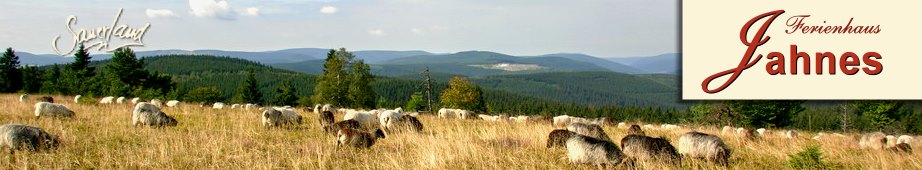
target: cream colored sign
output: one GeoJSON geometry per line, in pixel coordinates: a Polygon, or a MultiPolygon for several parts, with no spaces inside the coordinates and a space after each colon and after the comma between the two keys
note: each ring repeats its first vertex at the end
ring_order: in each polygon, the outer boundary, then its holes
{"type": "Polygon", "coordinates": [[[682,1],[682,95],[684,100],[715,99],[878,99],[922,99],[922,57],[918,40],[922,40],[922,23],[918,18],[922,12],[916,8],[922,6],[922,1],[842,1],[838,0],[796,1],[791,0],[769,1],[712,0],[708,1],[682,1]]]}
{"type": "Polygon", "coordinates": [[[67,17],[65,23],[65,27],[70,34],[72,41],[66,46],[68,50],[64,51],[59,49],[58,41],[62,36],[56,36],[52,41],[52,48],[57,54],[63,56],[71,54],[79,44],[84,44],[87,49],[94,48],[109,52],[121,47],[144,46],[143,39],[144,36],[150,26],[150,23],[146,23],[142,28],[132,28],[125,24],[117,25],[124,9],[119,9],[110,27],[108,26],[98,27],[94,29],[82,29],[75,31],[72,27],[77,24],[77,17],[73,15],[67,17]],[[126,43],[110,46],[113,37],[130,41],[126,43]]]}

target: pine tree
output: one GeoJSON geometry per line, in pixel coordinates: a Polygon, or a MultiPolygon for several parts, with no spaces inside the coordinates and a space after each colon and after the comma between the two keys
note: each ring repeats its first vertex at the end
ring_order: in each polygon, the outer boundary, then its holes
{"type": "Polygon", "coordinates": [[[138,59],[133,51],[130,48],[124,47],[115,50],[112,57],[110,62],[105,66],[106,72],[115,77],[110,77],[122,82],[128,85],[133,89],[135,87],[140,85],[142,79],[147,77],[146,73],[143,69],[143,63],[138,59]]]}
{"type": "Polygon", "coordinates": [[[15,92],[21,89],[23,84],[22,75],[19,64],[19,59],[12,48],[7,48],[5,52],[1,58],[0,56],[0,92],[10,93],[15,92]]]}
{"type": "Polygon", "coordinates": [[[38,92],[41,88],[43,80],[43,76],[36,66],[27,66],[22,69],[22,76],[23,82],[22,91],[26,93],[34,93],[38,92]]]}
{"type": "Polygon", "coordinates": [[[292,85],[290,81],[284,81],[276,90],[277,95],[274,104],[282,106],[296,106],[298,103],[297,89],[292,85]]]}
{"type": "Polygon", "coordinates": [[[423,94],[419,92],[415,92],[415,93],[411,95],[410,100],[409,100],[404,108],[407,111],[418,111],[418,110],[423,108],[426,104],[426,102],[423,98],[423,94]]]}
{"type": "Polygon", "coordinates": [[[84,77],[88,78],[93,76],[95,72],[95,68],[89,66],[92,58],[87,51],[82,43],[78,48],[74,55],[75,61],[69,65],[69,69],[76,72],[77,76],[84,77]]]}
{"type": "Polygon", "coordinates": [[[348,82],[349,76],[346,72],[345,69],[348,63],[354,56],[343,48],[342,47],[339,51],[332,49],[328,52],[327,57],[323,66],[324,73],[319,78],[314,90],[314,96],[312,97],[314,102],[323,103],[327,103],[339,106],[346,106],[350,105],[347,96],[349,83],[348,82]]]}
{"type": "Polygon", "coordinates": [[[91,80],[95,75],[95,68],[89,66],[90,60],[91,58],[89,54],[81,43],[74,55],[74,62],[67,65],[63,73],[64,79],[60,81],[58,87],[63,88],[60,93],[69,94],[86,94],[91,91],[91,88],[96,86],[88,85],[89,84],[99,83],[91,80]]]}
{"type": "Polygon", "coordinates": [[[61,72],[58,65],[56,64],[55,64],[45,71],[43,78],[44,80],[40,89],[40,92],[48,94],[61,94],[62,92],[60,84],[61,78],[61,72]]]}
{"type": "Polygon", "coordinates": [[[374,108],[375,104],[375,99],[376,95],[371,85],[374,79],[370,72],[370,66],[362,61],[357,61],[352,64],[352,68],[351,79],[349,83],[349,90],[348,92],[349,100],[354,108],[374,108]]]}
{"type": "Polygon", "coordinates": [[[237,91],[238,96],[237,101],[244,103],[262,104],[262,95],[259,89],[258,83],[256,77],[254,68],[249,68],[247,72],[247,76],[244,82],[239,87],[237,91]]]}

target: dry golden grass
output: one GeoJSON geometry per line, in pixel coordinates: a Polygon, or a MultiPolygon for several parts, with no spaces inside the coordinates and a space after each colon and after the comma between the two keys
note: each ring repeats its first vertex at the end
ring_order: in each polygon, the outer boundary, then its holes
{"type": "MultiPolygon", "coordinates": [[[[594,169],[599,167],[588,165],[571,165],[565,156],[565,148],[546,149],[545,144],[546,136],[554,127],[548,124],[497,123],[475,120],[446,120],[427,115],[419,116],[425,127],[423,134],[407,133],[392,135],[380,140],[370,149],[335,148],[334,137],[321,133],[316,115],[299,110],[306,120],[299,128],[266,129],[259,123],[258,111],[237,109],[218,110],[190,105],[162,109],[180,122],[177,127],[159,128],[135,127],[130,125],[130,111],[132,107],[128,105],[91,105],[73,104],[72,97],[56,96],[56,101],[67,106],[76,112],[76,118],[60,120],[33,117],[33,102],[20,103],[16,94],[2,94],[0,100],[0,123],[14,123],[36,126],[61,137],[62,145],[57,150],[47,153],[17,152],[14,157],[4,152],[0,155],[0,167],[7,169],[84,169],[88,168],[109,169],[594,169]]],[[[681,165],[647,164],[645,168],[656,169],[789,169],[784,164],[789,155],[800,151],[807,146],[820,145],[825,159],[846,169],[922,169],[922,154],[903,154],[856,149],[851,137],[829,138],[821,142],[810,139],[815,133],[802,132],[800,139],[790,140],[771,135],[758,142],[742,142],[733,136],[721,136],[733,150],[730,167],[721,167],[699,160],[685,159],[681,165]]],[[[647,135],[668,137],[675,144],[677,136],[689,130],[666,131],[647,130],[647,135]]],[[[626,130],[606,126],[607,133],[617,141],[626,134],[626,130]]],[[[713,134],[720,134],[718,128],[702,128],[697,130],[713,134]]],[[[920,147],[917,141],[912,147],[920,147]]],[[[338,121],[343,115],[337,115],[338,121]]]]}

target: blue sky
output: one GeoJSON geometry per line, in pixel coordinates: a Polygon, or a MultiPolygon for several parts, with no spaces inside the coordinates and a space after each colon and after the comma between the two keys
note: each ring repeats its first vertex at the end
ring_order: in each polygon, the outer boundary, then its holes
{"type": "Polygon", "coordinates": [[[346,47],[351,50],[423,50],[440,53],[474,50],[492,51],[516,55],[534,55],[563,52],[588,54],[605,57],[643,56],[677,52],[678,30],[677,1],[667,0],[300,0],[88,0],[82,1],[6,0],[0,3],[0,46],[40,54],[52,54],[51,41],[55,36],[71,37],[65,28],[65,20],[70,14],[78,17],[75,29],[89,29],[110,25],[120,7],[125,9],[119,23],[137,28],[148,22],[152,25],[144,38],[145,47],[134,48],[138,50],[181,49],[189,50],[206,49],[249,51],[263,51],[305,47],[328,48],[346,47]]]}

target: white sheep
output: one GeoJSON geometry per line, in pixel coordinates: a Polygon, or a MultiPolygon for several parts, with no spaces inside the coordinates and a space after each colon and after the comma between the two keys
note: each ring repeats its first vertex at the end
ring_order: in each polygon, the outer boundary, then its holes
{"type": "Polygon", "coordinates": [[[623,154],[616,144],[609,141],[594,138],[576,134],[571,136],[566,142],[567,155],[571,163],[589,164],[598,165],[611,165],[613,166],[619,164],[622,160],[623,154]]]}
{"type": "Polygon", "coordinates": [[[677,130],[681,128],[680,126],[669,124],[663,124],[662,126],[661,124],[661,129],[668,130],[677,130]]]}
{"type": "Polygon", "coordinates": [[[734,128],[730,126],[723,126],[722,130],[722,134],[727,135],[732,134],[734,130],[734,128]]]}
{"type": "Polygon", "coordinates": [[[103,97],[99,102],[99,104],[110,104],[114,102],[112,101],[116,98],[112,96],[105,96],[107,97],[103,97]]]}
{"type": "Polygon", "coordinates": [[[897,141],[898,145],[900,143],[912,144],[913,140],[913,137],[908,135],[902,135],[898,137],[897,141]]]}
{"type": "Polygon", "coordinates": [[[786,131],[782,134],[784,138],[793,139],[797,138],[799,135],[799,133],[797,131],[793,130],[788,130],[786,131]]]}
{"type": "Polygon", "coordinates": [[[453,111],[450,109],[444,108],[442,108],[438,110],[438,117],[441,118],[450,118],[455,116],[453,111]]]}
{"type": "Polygon", "coordinates": [[[888,135],[884,138],[886,138],[887,147],[892,147],[896,145],[897,143],[897,137],[893,135],[888,135]]]}
{"type": "Polygon", "coordinates": [[[161,100],[157,99],[151,99],[149,103],[154,105],[158,107],[163,107],[163,102],[161,100]]]}
{"type": "Polygon", "coordinates": [[[117,104],[121,104],[125,103],[126,99],[125,97],[121,97],[121,96],[117,98],[116,97],[115,101],[117,104]]]}
{"type": "Polygon", "coordinates": [[[225,106],[225,104],[221,102],[215,102],[217,103],[213,103],[212,108],[215,109],[223,109],[225,106]]]}
{"type": "Polygon", "coordinates": [[[611,141],[609,137],[604,131],[601,126],[595,124],[577,123],[573,123],[567,126],[567,130],[571,131],[584,136],[587,136],[600,139],[600,140],[611,141]]]}
{"type": "Polygon", "coordinates": [[[380,126],[390,133],[389,131],[397,125],[396,123],[400,121],[400,118],[404,115],[397,110],[387,110],[382,112],[380,113],[382,114],[378,115],[378,120],[380,124],[380,126]]]}
{"type": "Polygon", "coordinates": [[[572,117],[567,115],[559,115],[561,116],[557,116],[553,117],[553,125],[559,127],[565,127],[569,125],[572,117]]]}
{"type": "Polygon", "coordinates": [[[322,111],[328,111],[336,113],[337,111],[337,109],[331,104],[326,104],[322,106],[322,111]]]}
{"type": "Polygon", "coordinates": [[[871,133],[865,134],[860,138],[859,143],[860,148],[865,149],[882,149],[886,148],[887,144],[887,139],[886,134],[885,134],[881,132],[875,132],[871,133]]]}
{"type": "Polygon", "coordinates": [[[137,97],[133,98],[130,100],[131,104],[135,104],[139,103],[141,99],[137,97]]]}
{"type": "Polygon", "coordinates": [[[621,122],[617,124],[617,127],[620,129],[627,129],[631,126],[629,125],[625,122],[621,122]]]}
{"type": "Polygon", "coordinates": [[[46,102],[39,102],[34,105],[35,109],[34,111],[35,117],[39,117],[43,116],[50,117],[72,117],[74,116],[74,112],[69,109],[65,106],[61,104],[58,104],[46,102]]]}
{"type": "Polygon", "coordinates": [[[233,109],[237,109],[241,108],[241,105],[239,104],[232,104],[230,108],[233,109]]]}
{"type": "Polygon", "coordinates": [[[22,94],[19,99],[20,102],[25,103],[29,96],[28,94],[22,94]]]}
{"type": "Polygon", "coordinates": [[[5,124],[0,127],[0,146],[8,148],[8,152],[12,154],[17,150],[40,151],[44,151],[57,148],[59,144],[59,139],[57,136],[51,135],[42,129],[41,128],[17,124],[5,124]]]}
{"type": "Polygon", "coordinates": [[[348,112],[344,115],[343,120],[353,120],[353,119],[361,123],[362,127],[369,128],[378,127],[375,125],[380,123],[377,116],[377,112],[375,111],[366,112],[358,111],[351,111],[353,112],[348,112]]]}
{"type": "Polygon", "coordinates": [[[313,109],[313,112],[316,114],[321,114],[322,112],[322,104],[316,104],[313,109]]]}
{"type": "Polygon", "coordinates": [[[247,104],[245,104],[244,107],[246,109],[254,109],[258,107],[258,105],[249,103],[247,104]]]}
{"type": "Polygon", "coordinates": [[[176,107],[180,102],[177,100],[169,100],[171,101],[167,101],[166,104],[169,107],[176,107]]]}
{"type": "Polygon", "coordinates": [[[157,106],[150,103],[145,102],[141,102],[136,104],[132,113],[132,125],[137,126],[141,125],[146,126],[154,126],[158,127],[167,126],[177,126],[177,121],[173,118],[167,115],[163,112],[157,106]]]}
{"type": "Polygon", "coordinates": [[[74,103],[79,103],[80,99],[82,96],[83,95],[76,95],[74,98],[74,103]]]}
{"type": "Polygon", "coordinates": [[[302,121],[302,117],[296,112],[292,109],[277,107],[275,108],[269,108],[265,110],[262,114],[262,122],[265,127],[275,127],[283,125],[299,125],[302,121]]]}
{"type": "Polygon", "coordinates": [[[527,123],[529,121],[529,117],[527,116],[522,115],[515,117],[514,122],[521,123],[527,123]]]}
{"type": "Polygon", "coordinates": [[[714,135],[691,131],[680,136],[677,148],[678,153],[693,158],[702,158],[708,161],[715,162],[719,164],[726,165],[729,163],[729,158],[731,155],[731,151],[723,141],[722,139],[714,135]]]}
{"type": "Polygon", "coordinates": [[[755,131],[757,132],[759,136],[764,136],[766,132],[767,134],[768,130],[764,128],[760,128],[755,131]]]}
{"type": "Polygon", "coordinates": [[[466,110],[458,109],[455,110],[455,111],[457,114],[459,119],[472,119],[474,114],[474,112],[466,110]]]}

